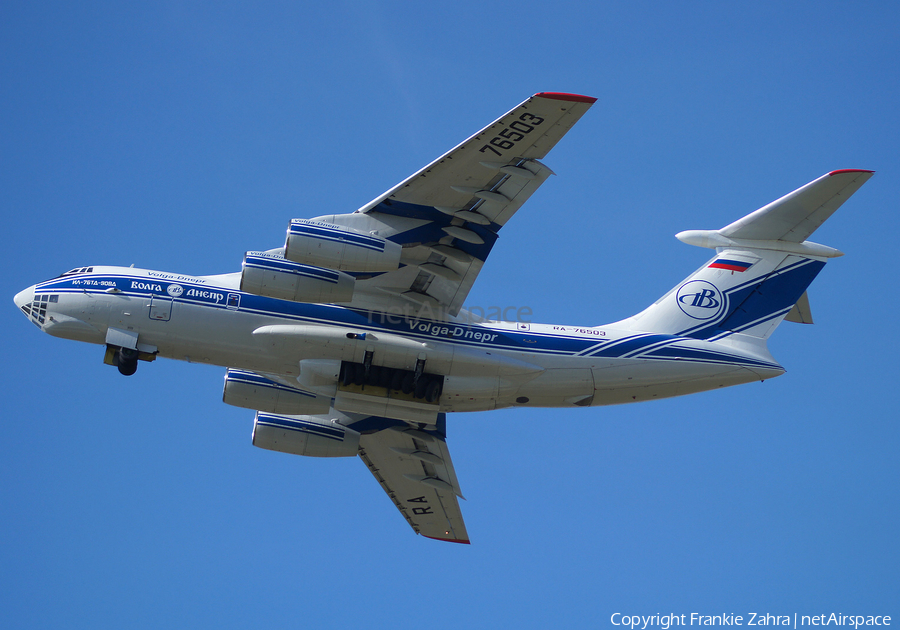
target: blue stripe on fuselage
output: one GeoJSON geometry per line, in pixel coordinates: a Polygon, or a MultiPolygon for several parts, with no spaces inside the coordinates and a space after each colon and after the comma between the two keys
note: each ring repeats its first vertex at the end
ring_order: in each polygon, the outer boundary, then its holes
{"type": "MultiPolygon", "coordinates": [[[[660,334],[643,334],[598,342],[597,338],[576,337],[547,332],[521,332],[488,327],[478,324],[455,323],[412,319],[399,315],[355,309],[337,305],[300,303],[255,295],[236,290],[189,282],[181,275],[178,283],[155,277],[93,274],[88,276],[56,278],[36,285],[36,293],[79,293],[105,294],[112,285],[120,291],[114,295],[134,297],[155,297],[209,308],[228,309],[228,295],[240,296],[240,312],[282,319],[300,323],[351,327],[363,332],[389,332],[422,341],[439,341],[477,348],[574,357],[586,352],[586,358],[592,356],[606,358],[636,357],[646,352],[641,358],[677,360],[677,352],[647,352],[653,349],[685,339],[679,336],[660,334]],[[183,290],[175,299],[168,293],[170,285],[178,285],[183,290]],[[439,334],[445,329],[453,334],[439,334]],[[416,331],[424,325],[426,332],[416,331]]],[[[753,365],[757,362],[736,357],[731,363],[753,365]]],[[[720,355],[714,362],[723,362],[720,355]]]]}

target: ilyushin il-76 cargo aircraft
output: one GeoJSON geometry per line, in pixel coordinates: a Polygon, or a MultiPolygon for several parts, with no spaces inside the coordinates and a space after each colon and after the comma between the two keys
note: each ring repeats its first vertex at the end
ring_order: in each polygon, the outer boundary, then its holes
{"type": "Polygon", "coordinates": [[[715,250],[713,257],[641,313],[609,325],[550,325],[479,318],[461,307],[504,226],[552,173],[541,161],[597,99],[564,93],[538,93],[354,213],[292,219],[283,248],[245,253],[241,272],[206,277],[114,266],[83,266],[19,292],[14,301],[39,329],[53,336],[104,345],[106,362],[125,375],[134,374],[139,363],[160,357],[225,366],[224,402],[256,411],[251,442],[260,448],[313,457],[359,456],[416,533],[438,540],[469,543],[458,500],[462,492],[446,445],[446,413],[514,407],[584,407],[652,400],[773,378],[785,371],[767,350],[767,339],[782,320],[811,323],[806,289],[828,260],[842,253],[806,239],[873,174],[867,170],[835,170],[720,229],[683,231],[676,236],[685,243],[715,250]]]}

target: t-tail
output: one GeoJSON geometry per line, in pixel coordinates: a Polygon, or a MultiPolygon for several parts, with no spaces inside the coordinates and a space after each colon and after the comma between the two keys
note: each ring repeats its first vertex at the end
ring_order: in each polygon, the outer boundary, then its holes
{"type": "Polygon", "coordinates": [[[686,243],[717,250],[714,257],[643,312],[620,322],[622,326],[636,331],[665,333],[713,341],[728,337],[762,345],[782,320],[812,323],[806,289],[829,259],[843,255],[839,250],[805,240],[872,176],[873,172],[865,170],[838,170],[827,174],[719,230],[692,230],[679,233],[676,238],[686,243]]]}

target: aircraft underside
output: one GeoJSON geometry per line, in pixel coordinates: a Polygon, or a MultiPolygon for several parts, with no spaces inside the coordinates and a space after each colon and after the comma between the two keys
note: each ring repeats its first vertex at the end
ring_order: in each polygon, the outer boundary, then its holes
{"type": "MultiPolygon", "coordinates": [[[[138,327],[134,349],[145,359],[158,357],[216,365],[265,375],[283,381],[282,387],[309,391],[342,411],[392,416],[432,424],[438,412],[481,411],[511,406],[574,407],[627,403],[686,394],[778,376],[784,370],[764,352],[748,353],[686,337],[617,330],[613,327],[583,327],[531,324],[522,332],[518,322],[459,323],[400,320],[390,326],[377,324],[377,316],[335,306],[295,305],[208,284],[201,290],[182,280],[180,298],[157,298],[151,288],[169,289],[149,279],[175,274],[95,267],[89,279],[76,274],[36,286],[34,303],[46,305],[42,329],[49,334],[101,344],[138,327]],[[101,289],[87,290],[81,283],[96,282],[101,289]],[[664,350],[685,352],[668,358],[661,354],[664,350]],[[432,333],[432,328],[444,329],[443,337],[432,333]],[[273,314],[288,309],[287,317],[273,314]]],[[[290,406],[310,414],[324,405],[310,400],[306,406],[290,406]]]]}
{"type": "Polygon", "coordinates": [[[676,236],[685,243],[714,250],[712,258],[642,312],[610,325],[585,327],[482,320],[461,309],[503,227],[553,172],[540,161],[597,99],[573,94],[538,93],[355,212],[290,221],[284,246],[261,252],[247,252],[240,272],[216,276],[197,276],[122,267],[80,267],[17,293],[15,303],[43,333],[104,346],[103,360],[128,377],[159,357],[226,367],[223,401],[255,412],[251,443],[262,448],[311,457],[360,457],[415,533],[449,542],[470,542],[457,499],[463,496],[446,443],[447,413],[515,407],[587,407],[644,401],[693,393],[780,376],[785,370],[768,354],[767,339],[783,320],[812,323],[806,288],[838,250],[805,240],[873,174],[862,170],[835,170],[718,230],[689,230],[676,236]]]}

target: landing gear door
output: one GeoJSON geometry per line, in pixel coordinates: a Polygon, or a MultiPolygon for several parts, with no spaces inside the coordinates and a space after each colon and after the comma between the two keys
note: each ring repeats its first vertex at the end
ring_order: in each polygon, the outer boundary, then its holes
{"type": "Polygon", "coordinates": [[[169,321],[171,317],[171,313],[173,301],[171,298],[162,297],[154,295],[151,299],[149,314],[150,320],[161,321],[169,321]]]}

